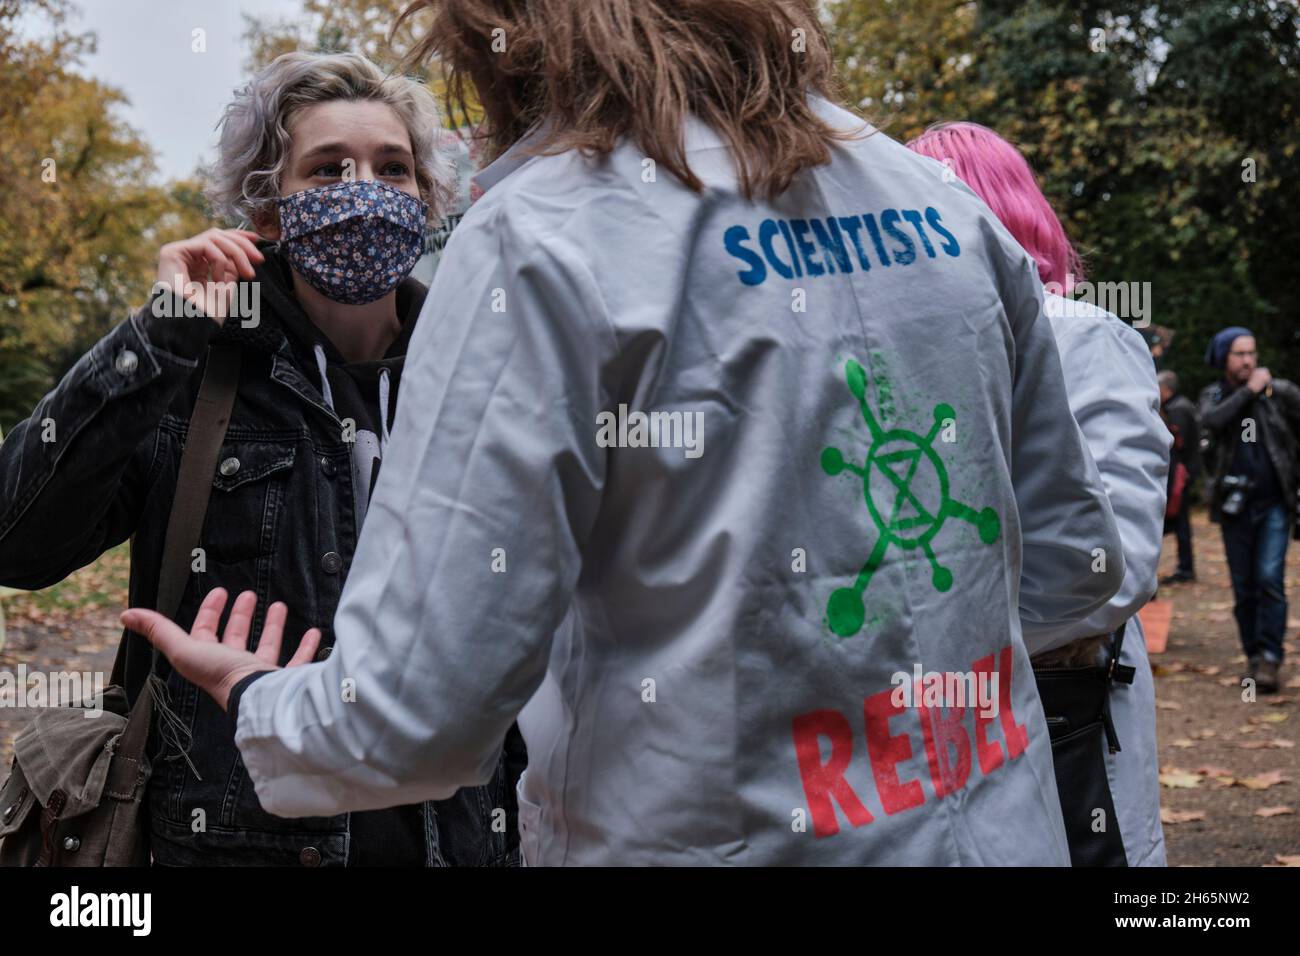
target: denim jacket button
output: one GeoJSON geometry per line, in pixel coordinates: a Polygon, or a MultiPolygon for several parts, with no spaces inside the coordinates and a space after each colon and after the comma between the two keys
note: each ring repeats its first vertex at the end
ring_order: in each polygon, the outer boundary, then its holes
{"type": "Polygon", "coordinates": [[[68,852],[75,852],[79,850],[81,843],[80,838],[76,836],[67,836],[62,842],[63,849],[68,852]]]}
{"type": "Polygon", "coordinates": [[[130,376],[135,372],[138,366],[138,357],[134,352],[128,349],[123,349],[116,358],[114,365],[118,373],[124,376],[130,376]]]}
{"type": "Polygon", "coordinates": [[[224,477],[232,477],[238,472],[241,466],[240,460],[236,457],[230,457],[225,459],[220,463],[219,468],[220,474],[224,477]]]}
{"type": "Polygon", "coordinates": [[[320,865],[322,860],[320,851],[314,847],[307,847],[300,851],[299,858],[301,865],[309,867],[316,867],[320,865]]]}
{"type": "Polygon", "coordinates": [[[323,473],[327,478],[333,478],[336,474],[337,468],[334,462],[328,458],[322,457],[320,460],[320,466],[323,473]]]}
{"type": "Polygon", "coordinates": [[[337,552],[331,551],[323,555],[320,564],[322,570],[329,574],[333,574],[338,573],[342,566],[342,558],[337,552]]]}
{"type": "Polygon", "coordinates": [[[314,656],[314,662],[322,662],[329,658],[333,650],[333,646],[320,646],[314,656]]]}

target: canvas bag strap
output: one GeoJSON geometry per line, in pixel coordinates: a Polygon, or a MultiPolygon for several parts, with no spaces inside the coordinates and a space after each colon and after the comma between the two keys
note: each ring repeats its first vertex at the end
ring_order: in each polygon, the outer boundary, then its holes
{"type": "MultiPolygon", "coordinates": [[[[213,345],[208,349],[206,366],[189,427],[180,465],[177,484],[165,536],[156,607],[165,616],[174,617],[179,608],[189,574],[192,550],[198,545],[220,452],[233,406],[240,371],[240,353],[237,348],[213,345]]],[[[151,655],[150,677],[132,711],[118,747],[118,754],[138,762],[143,755],[153,717],[153,681],[158,652],[155,647],[151,655]]],[[[124,649],[127,642],[123,639],[114,669],[113,683],[121,683],[120,665],[124,671],[124,649]]]]}

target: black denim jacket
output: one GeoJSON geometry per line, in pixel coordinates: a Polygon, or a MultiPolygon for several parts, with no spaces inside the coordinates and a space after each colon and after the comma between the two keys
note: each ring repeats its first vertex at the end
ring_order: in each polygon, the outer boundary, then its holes
{"type": "MultiPolygon", "coordinates": [[[[214,587],[258,593],[258,606],[252,632],[259,635],[268,604],[281,599],[289,609],[281,664],[289,659],[300,635],[312,625],[323,630],[322,655],[333,645],[332,621],[358,538],[345,431],[318,391],[316,370],[308,368],[263,295],[257,325],[231,317],[222,327],[204,316],[183,316],[176,297],[157,297],[94,345],[0,446],[0,584],[29,589],[49,586],[131,537],[130,603],[154,607],[166,526],[188,422],[197,394],[206,347],[214,338],[241,348],[240,382],[201,538],[207,569],[191,573],[176,620],[188,627],[203,597],[214,587]],[[171,308],[171,319],[155,315],[155,302],[171,308]]],[[[154,862],[169,865],[344,865],[349,859],[349,815],[285,820],[262,810],[221,709],[159,658],[158,673],[166,680],[168,709],[178,723],[156,726],[150,744],[153,766],[149,802],[154,862]]],[[[518,861],[516,783],[524,762],[522,739],[513,728],[492,782],[423,806],[428,865],[509,865],[518,861]]],[[[141,637],[129,635],[126,677],[128,696],[134,701],[147,677],[151,653],[141,637]]],[[[424,286],[408,278],[399,289],[399,315],[423,301],[424,286]]],[[[272,282],[271,270],[261,267],[257,278],[272,282]]]]}

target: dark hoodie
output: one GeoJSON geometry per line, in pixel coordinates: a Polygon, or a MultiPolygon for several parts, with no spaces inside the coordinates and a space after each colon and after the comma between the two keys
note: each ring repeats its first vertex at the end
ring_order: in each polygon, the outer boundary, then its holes
{"type": "MultiPolygon", "coordinates": [[[[267,260],[256,269],[264,308],[282,328],[301,368],[318,370],[315,382],[327,404],[346,425],[354,424],[354,439],[351,443],[354,498],[359,533],[377,478],[395,408],[405,354],[427,293],[427,287],[413,278],[404,279],[397,288],[396,309],[402,329],[381,360],[348,363],[322,331],[307,317],[293,291],[292,269],[273,243],[258,243],[267,260]]],[[[351,814],[348,865],[423,866],[426,858],[425,825],[421,804],[351,814]]],[[[232,721],[237,719],[238,694],[232,694],[228,707],[232,721]]],[[[238,695],[252,682],[251,678],[240,683],[238,695]]],[[[234,321],[225,328],[236,329],[234,321]]]]}
{"type": "Polygon", "coordinates": [[[264,301],[278,319],[302,368],[317,369],[316,383],[324,400],[344,423],[354,422],[355,434],[352,442],[353,470],[358,526],[363,521],[396,407],[397,390],[409,342],[428,290],[420,281],[408,277],[397,287],[396,308],[402,329],[381,360],[348,363],[322,331],[311,322],[295,298],[290,267],[272,243],[262,243],[258,245],[268,258],[258,270],[264,301]]]}

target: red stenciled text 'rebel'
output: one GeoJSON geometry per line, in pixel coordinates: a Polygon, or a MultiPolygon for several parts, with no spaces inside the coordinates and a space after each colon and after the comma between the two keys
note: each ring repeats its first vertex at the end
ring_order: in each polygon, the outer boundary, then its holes
{"type": "MultiPolygon", "coordinates": [[[[864,699],[865,733],[871,772],[883,811],[888,816],[923,805],[925,793],[920,779],[901,780],[897,766],[913,757],[913,735],[892,732],[891,719],[916,709],[935,798],[940,800],[967,785],[975,758],[984,776],[1024,753],[1029,741],[1025,725],[1017,723],[1011,704],[1013,648],[1009,645],[972,663],[971,672],[991,675],[997,661],[999,706],[997,716],[983,716],[973,707],[973,739],[965,721],[967,707],[906,707],[895,704],[893,687],[864,699]],[[1002,740],[989,739],[996,720],[1000,725],[1002,740]]],[[[850,720],[837,709],[820,709],[793,717],[793,733],[798,766],[816,837],[834,836],[840,828],[835,809],[836,804],[854,827],[868,825],[874,818],[844,776],[853,758],[854,742],[850,720]],[[822,761],[822,740],[830,741],[830,757],[822,761]]],[[[922,700],[918,686],[913,700],[922,700]]]]}

